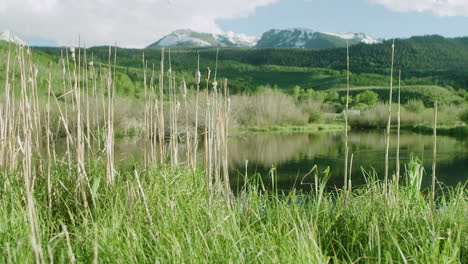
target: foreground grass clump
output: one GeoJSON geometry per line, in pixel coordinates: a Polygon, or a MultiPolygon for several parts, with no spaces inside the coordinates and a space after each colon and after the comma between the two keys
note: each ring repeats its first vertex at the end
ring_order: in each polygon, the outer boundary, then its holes
{"type": "MultiPolygon", "coordinates": [[[[66,168],[57,167],[52,170],[54,190],[51,203],[53,207],[48,208],[45,184],[41,178],[36,181],[34,198],[37,213],[39,238],[45,262],[67,263],[74,260],[84,263],[98,262],[107,263],[272,263],[334,263],[338,262],[355,263],[467,263],[467,232],[465,224],[467,208],[466,191],[463,186],[448,189],[437,199],[437,207],[411,183],[397,188],[392,184],[386,192],[381,183],[371,177],[366,184],[351,191],[325,192],[326,180],[317,179],[317,184],[312,186],[312,194],[293,190],[287,196],[264,190],[252,180],[229,204],[216,186],[210,195],[206,194],[202,171],[194,174],[189,170],[169,168],[135,172],[131,170],[120,171],[113,185],[105,185],[105,167],[98,166],[89,171],[90,186],[87,194],[90,201],[88,209],[83,207],[73,189],[75,185],[67,175],[66,168]]],[[[25,200],[21,175],[2,173],[0,178],[2,189],[0,204],[0,262],[6,263],[35,262],[35,256],[31,247],[25,200]]]]}

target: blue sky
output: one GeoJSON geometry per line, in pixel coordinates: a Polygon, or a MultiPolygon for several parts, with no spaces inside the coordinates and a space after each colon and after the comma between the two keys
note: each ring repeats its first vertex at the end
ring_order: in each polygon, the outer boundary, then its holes
{"type": "Polygon", "coordinates": [[[468,36],[468,16],[440,16],[429,11],[423,12],[396,12],[369,0],[283,0],[276,4],[257,8],[254,14],[247,17],[232,19],[222,19],[217,21],[222,29],[259,36],[264,32],[272,28],[307,27],[318,31],[333,32],[365,32],[379,38],[407,37],[418,35],[437,34],[450,37],[463,36],[468,36]]]}
{"type": "Polygon", "coordinates": [[[258,36],[271,28],[282,28],[305,27],[324,32],[359,32],[368,33],[378,38],[410,37],[414,35],[437,34],[450,37],[459,36],[468,36],[468,0],[82,0],[78,1],[50,0],[0,0],[0,32],[8,29],[16,33],[32,45],[76,45],[78,37],[88,46],[116,44],[123,47],[143,48],[175,30],[187,28],[202,32],[219,33],[230,31],[258,36]]]}

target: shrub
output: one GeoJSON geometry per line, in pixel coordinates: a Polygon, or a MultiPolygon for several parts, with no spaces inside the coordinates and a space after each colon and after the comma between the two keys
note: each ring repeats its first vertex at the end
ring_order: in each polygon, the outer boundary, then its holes
{"type": "Polygon", "coordinates": [[[462,111],[458,114],[458,116],[459,120],[465,123],[468,123],[468,107],[467,107],[462,111]]]}
{"type": "Polygon", "coordinates": [[[294,98],[276,90],[270,89],[265,89],[263,92],[252,95],[233,95],[231,98],[231,102],[232,116],[236,123],[242,126],[258,126],[281,125],[303,125],[307,123],[308,117],[295,102],[294,98]]]}
{"type": "Polygon", "coordinates": [[[372,91],[368,90],[366,91],[365,91],[356,95],[355,99],[355,103],[359,105],[359,104],[369,106],[373,106],[377,104],[378,102],[378,98],[379,98],[378,94],[372,91]]]}
{"type": "Polygon", "coordinates": [[[412,99],[414,100],[409,100],[407,104],[404,106],[409,112],[416,113],[422,113],[425,108],[424,102],[422,100],[412,99]]]}

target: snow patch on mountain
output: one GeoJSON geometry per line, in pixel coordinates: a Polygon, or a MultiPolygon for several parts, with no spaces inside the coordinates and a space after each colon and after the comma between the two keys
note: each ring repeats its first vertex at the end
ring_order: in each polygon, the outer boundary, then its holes
{"type": "Polygon", "coordinates": [[[265,32],[257,43],[256,47],[261,48],[281,47],[288,48],[286,47],[305,48],[327,48],[346,47],[348,41],[350,46],[360,43],[373,44],[382,42],[367,34],[363,33],[328,33],[320,32],[307,28],[289,28],[287,29],[273,29],[265,32]]]}
{"type": "Polygon", "coordinates": [[[366,44],[376,44],[381,42],[381,41],[368,34],[362,33],[353,33],[347,32],[349,33],[336,33],[324,32],[324,34],[335,36],[340,38],[348,40],[355,39],[360,39],[361,41],[362,42],[366,44]]]}
{"type": "Polygon", "coordinates": [[[215,46],[226,47],[251,47],[255,46],[259,38],[258,37],[250,36],[243,34],[236,34],[232,32],[228,32],[224,34],[217,34],[198,32],[192,30],[186,29],[177,30],[165,36],[155,43],[149,46],[182,46],[205,47],[215,46]]]}
{"type": "Polygon", "coordinates": [[[231,43],[249,47],[254,47],[260,38],[255,36],[251,36],[244,34],[237,34],[231,31],[229,31],[224,34],[217,35],[216,34],[217,38],[222,37],[224,37],[228,39],[231,43]]]}
{"type": "Polygon", "coordinates": [[[180,31],[176,31],[166,36],[165,36],[158,41],[158,45],[161,46],[175,46],[179,45],[183,43],[187,44],[191,43],[195,46],[205,47],[206,46],[210,46],[210,43],[199,38],[194,37],[189,34],[188,32],[180,31]]]}

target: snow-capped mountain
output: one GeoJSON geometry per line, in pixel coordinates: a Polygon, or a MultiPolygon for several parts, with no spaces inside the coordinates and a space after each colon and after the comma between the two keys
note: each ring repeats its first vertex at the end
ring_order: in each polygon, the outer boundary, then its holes
{"type": "Polygon", "coordinates": [[[0,33],[0,41],[5,41],[12,42],[17,44],[24,45],[27,43],[20,38],[14,33],[9,30],[6,30],[0,33]]]}
{"type": "Polygon", "coordinates": [[[362,43],[371,44],[380,43],[381,41],[365,33],[333,33],[319,32],[305,28],[295,28],[291,29],[273,29],[265,32],[257,43],[256,47],[260,48],[283,47],[310,48],[329,48],[346,47],[347,42],[351,45],[362,43]]]}
{"type": "Polygon", "coordinates": [[[367,44],[374,44],[381,43],[382,41],[377,39],[370,35],[365,33],[330,33],[326,32],[323,34],[326,34],[338,37],[344,39],[348,40],[352,40],[356,39],[360,40],[360,42],[367,44]]]}
{"type": "Polygon", "coordinates": [[[320,32],[305,28],[294,28],[292,29],[273,29],[263,33],[261,38],[228,32],[224,34],[216,34],[199,32],[187,29],[177,30],[163,37],[159,40],[147,47],[181,46],[190,47],[246,47],[269,48],[277,47],[292,48],[315,48],[319,49],[328,48],[346,47],[347,42],[351,45],[360,43],[371,44],[381,43],[381,41],[365,33],[336,33],[320,32]]]}
{"type": "Polygon", "coordinates": [[[147,47],[175,46],[207,47],[215,46],[226,47],[252,47],[256,45],[258,38],[241,34],[236,34],[232,32],[229,32],[225,34],[217,34],[198,32],[192,30],[186,29],[177,30],[163,37],[159,40],[147,47]]]}

